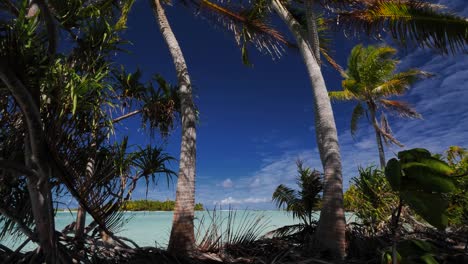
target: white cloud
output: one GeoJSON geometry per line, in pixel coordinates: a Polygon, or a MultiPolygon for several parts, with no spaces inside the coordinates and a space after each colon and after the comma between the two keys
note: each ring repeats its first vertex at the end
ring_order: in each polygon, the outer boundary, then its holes
{"type": "Polygon", "coordinates": [[[224,199],[221,199],[223,200],[216,202],[215,200],[214,204],[223,205],[229,205],[248,204],[252,204],[265,203],[271,201],[267,198],[249,197],[248,198],[240,199],[236,199],[232,197],[228,197],[224,199]]]}
{"type": "Polygon", "coordinates": [[[221,185],[224,188],[232,188],[234,185],[233,181],[229,178],[225,180],[224,180],[221,185]]]}

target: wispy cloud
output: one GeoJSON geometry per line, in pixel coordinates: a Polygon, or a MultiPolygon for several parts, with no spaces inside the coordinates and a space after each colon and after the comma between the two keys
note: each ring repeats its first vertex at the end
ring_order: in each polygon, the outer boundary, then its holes
{"type": "Polygon", "coordinates": [[[229,178],[225,180],[221,183],[221,186],[224,188],[232,188],[234,185],[233,181],[229,178]]]}
{"type": "Polygon", "coordinates": [[[216,205],[231,205],[248,204],[252,204],[265,203],[270,201],[270,199],[266,198],[249,197],[247,198],[236,199],[232,197],[228,197],[226,198],[219,201],[220,202],[216,201],[213,203],[216,205]]]}

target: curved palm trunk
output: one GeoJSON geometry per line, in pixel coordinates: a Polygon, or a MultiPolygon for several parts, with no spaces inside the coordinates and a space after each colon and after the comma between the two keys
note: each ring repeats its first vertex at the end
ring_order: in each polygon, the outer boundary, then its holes
{"type": "Polygon", "coordinates": [[[371,103],[369,103],[369,110],[371,117],[371,121],[375,131],[376,136],[376,140],[379,154],[380,165],[382,169],[386,167],[385,166],[386,162],[384,149],[382,140],[382,136],[378,128],[379,126],[377,121],[376,114],[375,105],[371,103]]]}
{"type": "MultiPolygon", "coordinates": [[[[319,223],[316,235],[319,248],[329,252],[334,256],[338,258],[344,258],[345,254],[345,221],[343,203],[342,176],[341,160],[336,127],[330,101],[320,67],[311,50],[309,44],[302,34],[302,30],[301,26],[292,16],[279,0],[272,0],[272,4],[273,8],[287,25],[289,29],[293,34],[296,40],[307,69],[312,86],[314,98],[315,116],[315,123],[317,142],[322,163],[324,169],[325,179],[323,197],[323,206],[321,211],[319,223]]],[[[311,31],[317,35],[316,28],[311,31]]]]}
{"type": "Polygon", "coordinates": [[[169,252],[185,255],[192,254],[195,244],[194,231],[194,224],[195,186],[196,136],[196,118],[194,102],[193,103],[191,84],[187,68],[183,54],[178,42],[173,33],[162,6],[159,0],[153,0],[153,7],[158,25],[171,54],[175,67],[178,78],[179,94],[181,100],[182,134],[180,160],[176,196],[176,202],[172,228],[168,248],[169,252]]]}

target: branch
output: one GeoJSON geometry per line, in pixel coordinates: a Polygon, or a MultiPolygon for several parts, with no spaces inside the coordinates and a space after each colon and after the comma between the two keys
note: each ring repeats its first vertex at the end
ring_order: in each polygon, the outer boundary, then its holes
{"type": "Polygon", "coordinates": [[[28,130],[28,134],[31,147],[32,159],[39,169],[40,174],[44,174],[44,178],[47,170],[43,169],[43,164],[48,164],[39,161],[39,159],[44,160],[45,156],[43,152],[42,133],[43,133],[39,108],[28,89],[24,85],[16,76],[15,74],[10,68],[6,59],[0,56],[0,78],[4,83],[13,96],[15,100],[20,107],[25,118],[28,130]]]}
{"type": "Polygon", "coordinates": [[[119,122],[127,118],[131,117],[140,113],[144,110],[143,109],[139,109],[121,116],[116,118],[111,121],[114,124],[119,122]]]}
{"type": "Polygon", "coordinates": [[[0,169],[11,170],[15,171],[24,175],[31,177],[36,177],[38,176],[35,171],[31,170],[24,165],[16,163],[17,162],[6,160],[0,160],[0,169]]]}

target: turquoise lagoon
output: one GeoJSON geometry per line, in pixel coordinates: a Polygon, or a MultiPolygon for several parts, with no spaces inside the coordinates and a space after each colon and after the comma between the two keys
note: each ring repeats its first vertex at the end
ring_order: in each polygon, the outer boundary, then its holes
{"type": "MultiPolygon", "coordinates": [[[[173,212],[162,212],[164,211],[149,212],[125,212],[125,218],[127,222],[117,234],[120,236],[126,237],[134,241],[140,246],[152,246],[165,247],[168,242],[173,216],[173,212]]],[[[242,226],[242,222],[248,221],[252,222],[259,217],[263,218],[258,222],[266,227],[262,229],[262,235],[280,227],[299,223],[298,219],[293,219],[291,215],[283,211],[265,211],[243,210],[234,211],[235,215],[233,222],[233,227],[234,231],[242,226]]],[[[212,211],[197,211],[195,217],[195,222],[196,230],[200,230],[200,235],[212,221],[213,215],[212,211]]],[[[56,229],[61,230],[67,225],[73,222],[76,216],[76,212],[58,212],[56,215],[56,229]]],[[[227,217],[230,211],[216,211],[217,224],[221,223],[221,227],[225,227],[227,217]]],[[[15,240],[9,238],[5,241],[0,241],[0,243],[12,248],[21,244],[22,240],[20,237],[15,240]]],[[[31,243],[24,248],[25,251],[34,249],[34,245],[31,243]]],[[[90,220],[88,216],[87,220],[90,220]]]]}

